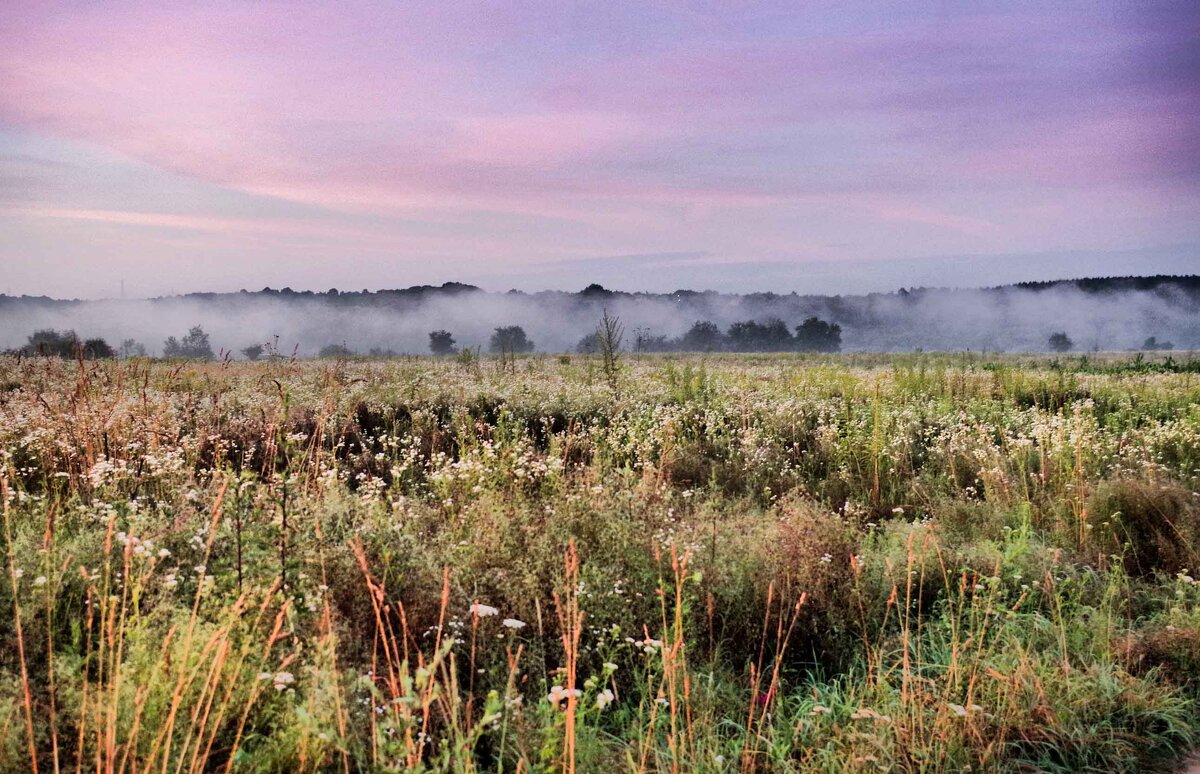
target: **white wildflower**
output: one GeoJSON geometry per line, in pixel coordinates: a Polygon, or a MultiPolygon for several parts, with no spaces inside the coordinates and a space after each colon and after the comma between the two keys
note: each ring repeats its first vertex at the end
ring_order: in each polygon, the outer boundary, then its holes
{"type": "Polygon", "coordinates": [[[274,674],[273,678],[274,686],[277,691],[284,691],[290,684],[294,683],[295,679],[294,675],[289,672],[279,672],[274,674]]]}
{"type": "Polygon", "coordinates": [[[577,698],[582,695],[582,691],[578,689],[566,689],[559,685],[553,685],[547,696],[548,701],[556,707],[564,700],[573,697],[577,698]]]}

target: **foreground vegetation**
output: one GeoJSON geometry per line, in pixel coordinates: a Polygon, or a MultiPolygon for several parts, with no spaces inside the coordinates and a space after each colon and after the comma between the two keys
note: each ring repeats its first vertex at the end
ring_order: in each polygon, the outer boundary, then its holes
{"type": "Polygon", "coordinates": [[[5,577],[0,593],[0,770],[129,772],[274,771],[1142,771],[1170,768],[1200,742],[1200,557],[1200,381],[1192,368],[1129,360],[1028,361],[928,356],[793,356],[609,359],[587,357],[177,364],[131,361],[0,360],[0,449],[5,577]]]}

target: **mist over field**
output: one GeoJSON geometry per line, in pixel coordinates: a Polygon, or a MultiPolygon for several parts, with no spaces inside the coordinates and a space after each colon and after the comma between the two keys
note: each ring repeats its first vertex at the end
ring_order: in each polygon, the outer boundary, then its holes
{"type": "Polygon", "coordinates": [[[184,335],[192,325],[201,325],[210,335],[213,348],[236,352],[247,346],[277,340],[281,352],[312,356],[327,345],[343,345],[355,352],[427,353],[430,330],[448,329],[461,347],[485,346],[496,326],[522,325],[539,352],[574,351],[580,339],[593,331],[605,309],[621,318],[628,348],[638,335],[678,337],[698,321],[711,321],[723,330],[736,321],[782,319],[791,329],[811,315],[842,326],[842,351],[978,350],[999,351],[1045,351],[1049,334],[1065,331],[1078,351],[1136,349],[1151,336],[1182,349],[1200,348],[1200,277],[1146,277],[1031,283],[987,289],[921,289],[884,294],[832,296],[762,293],[744,295],[686,291],[664,294],[613,292],[595,285],[581,292],[493,293],[455,283],[378,292],[318,293],[271,290],[222,294],[195,294],[145,300],[76,301],[0,296],[0,349],[19,347],[33,331],[47,328],[76,331],[80,337],[105,337],[112,345],[134,338],[151,354],[160,354],[165,337],[184,335]]]}

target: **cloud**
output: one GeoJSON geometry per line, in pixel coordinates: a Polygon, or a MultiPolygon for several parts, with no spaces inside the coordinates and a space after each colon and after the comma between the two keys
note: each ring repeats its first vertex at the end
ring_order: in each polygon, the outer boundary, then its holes
{"type": "Polygon", "coordinates": [[[157,233],[154,247],[145,242],[148,227],[206,233],[215,281],[236,282],[248,253],[272,255],[276,268],[293,249],[305,260],[341,261],[356,284],[373,284],[383,250],[406,271],[510,269],[606,254],[705,252],[730,263],[898,258],[916,255],[1124,249],[1200,238],[1198,7],[1193,3],[984,3],[931,10],[909,4],[764,2],[735,8],[714,4],[612,2],[597,6],[351,2],[62,3],[13,0],[0,31],[0,136],[0,199],[14,228],[0,243],[0,261],[48,260],[60,249],[100,262],[123,237],[130,253],[195,237],[157,233]],[[46,224],[48,211],[77,222],[69,245],[46,224]],[[45,150],[36,164],[4,134],[25,136],[45,150]]]}

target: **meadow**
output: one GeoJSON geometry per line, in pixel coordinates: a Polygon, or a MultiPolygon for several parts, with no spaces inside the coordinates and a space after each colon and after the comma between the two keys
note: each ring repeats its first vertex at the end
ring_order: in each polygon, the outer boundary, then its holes
{"type": "Polygon", "coordinates": [[[0,476],[5,574],[0,586],[0,772],[706,772],[1171,771],[1200,743],[1200,376],[1193,360],[976,355],[552,356],[480,357],[210,363],[0,358],[0,476]]]}

